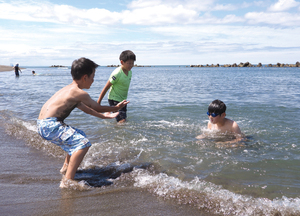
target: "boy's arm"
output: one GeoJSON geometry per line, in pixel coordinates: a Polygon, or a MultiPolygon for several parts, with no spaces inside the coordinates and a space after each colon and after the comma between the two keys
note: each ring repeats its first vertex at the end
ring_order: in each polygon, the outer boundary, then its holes
{"type": "Polygon", "coordinates": [[[91,108],[87,106],[83,103],[79,103],[77,106],[77,108],[78,108],[84,112],[88,114],[92,115],[99,118],[106,119],[110,119],[114,118],[119,114],[118,112],[114,113],[108,113],[102,114],[98,112],[97,112],[91,108]]]}
{"type": "Polygon", "coordinates": [[[228,144],[234,144],[231,146],[227,146],[230,147],[244,146],[240,144],[237,144],[238,142],[243,141],[244,137],[244,136],[241,131],[237,123],[234,121],[232,125],[231,131],[234,133],[235,137],[236,138],[230,141],[222,142],[219,143],[228,144]]]}
{"type": "Polygon", "coordinates": [[[102,90],[98,99],[97,103],[100,104],[101,104],[101,102],[103,98],[108,90],[112,85],[110,81],[108,80],[106,84],[102,90]]]}
{"type": "Polygon", "coordinates": [[[240,129],[237,123],[234,121],[232,127],[232,132],[236,134],[242,134],[240,129]]]}
{"type": "Polygon", "coordinates": [[[127,104],[130,102],[125,100],[121,102],[115,106],[103,106],[99,105],[96,101],[92,100],[92,99],[88,93],[84,91],[83,90],[79,96],[78,95],[79,101],[85,104],[87,106],[98,112],[115,112],[122,108],[127,104]]]}

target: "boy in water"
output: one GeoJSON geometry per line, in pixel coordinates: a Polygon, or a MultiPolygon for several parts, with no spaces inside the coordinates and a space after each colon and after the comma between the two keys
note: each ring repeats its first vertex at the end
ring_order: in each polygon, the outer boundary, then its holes
{"type": "MultiPolygon", "coordinates": [[[[134,53],[130,50],[126,50],[121,53],[119,58],[120,60],[121,66],[115,69],[111,74],[109,78],[109,79],[104,87],[101,92],[99,98],[97,102],[100,104],[108,89],[110,89],[108,97],[108,101],[110,106],[116,106],[120,101],[127,100],[127,98],[130,82],[131,82],[132,72],[131,70],[134,65],[134,61],[136,61],[136,57],[134,53]]],[[[126,115],[127,110],[127,106],[126,105],[121,109],[119,110],[119,114],[116,118],[117,122],[122,123],[126,121],[127,113],[126,115]]]]}
{"type": "MultiPolygon", "coordinates": [[[[207,128],[210,130],[216,130],[222,133],[227,133],[232,134],[236,137],[235,138],[234,140],[225,142],[226,143],[234,143],[238,142],[242,140],[242,134],[238,124],[234,121],[224,117],[226,117],[226,107],[225,103],[219,100],[213,100],[209,105],[207,114],[210,121],[208,123],[207,128]]],[[[196,137],[196,138],[200,139],[204,137],[205,136],[201,135],[196,137]]]]}
{"type": "Polygon", "coordinates": [[[91,145],[84,132],[67,125],[64,123],[64,119],[67,118],[73,109],[77,108],[88,114],[104,119],[108,119],[115,118],[119,113],[108,113],[102,114],[99,112],[115,112],[130,103],[124,100],[114,107],[104,106],[100,106],[96,101],[92,100],[88,93],[81,89],[89,89],[93,82],[94,81],[95,71],[98,66],[97,64],[90,60],[85,58],[81,58],[72,62],[71,73],[73,78],[73,82],[56,92],[43,106],[41,110],[37,121],[38,131],[39,133],[44,139],[49,140],[62,148],[67,154],[64,165],[61,170],[61,174],[65,172],[65,178],[68,180],[74,180],[76,171],[88,150],[91,145]]]}

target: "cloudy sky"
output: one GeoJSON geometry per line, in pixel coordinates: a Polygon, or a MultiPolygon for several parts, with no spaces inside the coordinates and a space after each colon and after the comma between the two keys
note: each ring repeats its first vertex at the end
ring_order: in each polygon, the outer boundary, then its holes
{"type": "Polygon", "coordinates": [[[18,63],[25,66],[47,66],[55,64],[70,65],[74,59],[81,57],[90,58],[100,65],[117,64],[119,55],[123,50],[131,49],[137,56],[137,65],[174,65],[239,63],[248,61],[253,64],[262,63],[294,63],[300,60],[300,1],[292,0],[235,1],[231,0],[108,0],[50,0],[46,1],[42,0],[0,0],[0,65],[8,65],[18,63]]]}

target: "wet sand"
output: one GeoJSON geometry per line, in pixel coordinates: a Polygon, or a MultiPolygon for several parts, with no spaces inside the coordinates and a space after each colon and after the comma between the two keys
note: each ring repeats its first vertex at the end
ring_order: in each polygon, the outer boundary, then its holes
{"type": "Polygon", "coordinates": [[[1,159],[0,166],[0,203],[1,215],[65,215],[149,215],[207,215],[202,213],[197,209],[183,205],[179,206],[174,203],[170,203],[140,189],[130,187],[118,188],[113,186],[94,188],[87,191],[78,191],[58,188],[62,177],[59,170],[63,162],[63,158],[55,158],[31,147],[27,146],[24,140],[8,135],[5,131],[4,127],[0,123],[0,155],[1,159]]]}
{"type": "MultiPolygon", "coordinates": [[[[0,72],[14,71],[13,70],[15,69],[11,66],[0,65],[0,72]]],[[[22,70],[26,68],[21,68],[23,67],[19,68],[22,70]]]]}
{"type": "Polygon", "coordinates": [[[11,71],[13,70],[13,67],[9,66],[0,65],[0,72],[11,71]]]}

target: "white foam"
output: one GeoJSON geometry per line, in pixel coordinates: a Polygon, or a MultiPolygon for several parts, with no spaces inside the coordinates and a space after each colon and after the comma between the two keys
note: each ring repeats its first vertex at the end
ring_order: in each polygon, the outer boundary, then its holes
{"type": "Polygon", "coordinates": [[[12,121],[17,123],[23,126],[27,129],[31,131],[37,132],[37,128],[36,124],[33,124],[29,122],[26,122],[22,120],[14,118],[12,118],[12,121]]]}
{"type": "Polygon", "coordinates": [[[236,194],[230,191],[224,189],[220,186],[201,180],[197,178],[189,182],[181,180],[163,173],[156,175],[152,175],[145,170],[138,169],[134,169],[133,173],[135,181],[134,185],[135,187],[146,188],[159,196],[169,199],[186,199],[191,201],[186,201],[183,203],[192,203],[199,208],[209,209],[209,211],[216,214],[233,215],[274,215],[274,213],[279,212],[283,215],[300,214],[300,198],[291,198],[283,197],[280,199],[254,198],[250,196],[236,194]],[[196,195],[199,199],[194,199],[196,195]]]}
{"type": "Polygon", "coordinates": [[[189,124],[185,124],[182,120],[176,121],[170,122],[172,121],[163,120],[159,120],[161,121],[150,121],[150,125],[148,126],[152,127],[156,127],[160,129],[170,128],[179,127],[188,127],[192,126],[189,124]]]}

